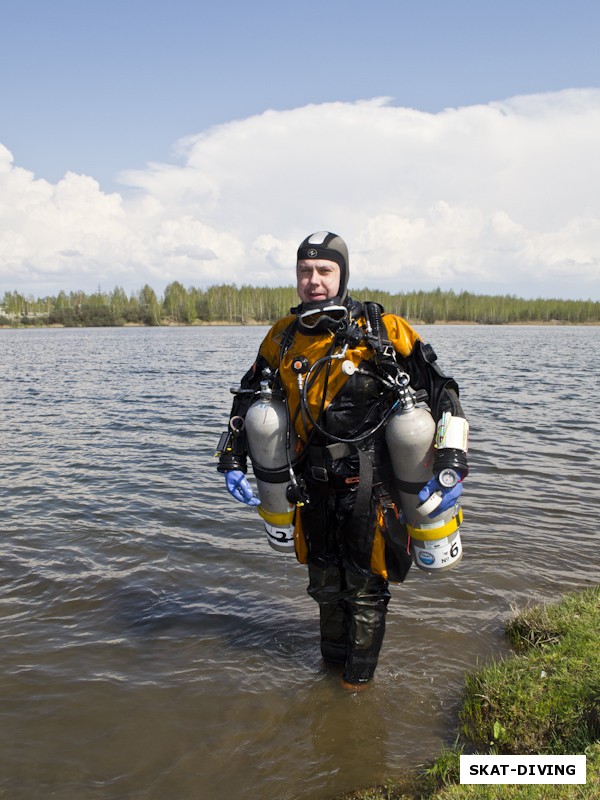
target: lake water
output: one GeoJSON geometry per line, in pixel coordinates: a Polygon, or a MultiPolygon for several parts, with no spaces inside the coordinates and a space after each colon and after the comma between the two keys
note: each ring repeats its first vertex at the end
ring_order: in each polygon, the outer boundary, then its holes
{"type": "Polygon", "coordinates": [[[345,791],[381,781],[435,758],[443,744],[453,742],[465,671],[509,653],[502,627],[514,606],[553,599],[599,582],[600,572],[598,529],[600,327],[422,326],[419,330],[434,346],[445,371],[459,379],[463,404],[471,423],[471,473],[464,485],[463,561],[458,568],[435,579],[414,567],[404,585],[393,586],[385,641],[374,686],[361,694],[347,694],[320,662],[317,606],[306,594],[306,568],[268,548],[257,514],[229,498],[215,469],[214,448],[227,418],[233,385],[252,362],[266,327],[0,330],[1,397],[0,486],[0,796],[12,800],[309,800],[330,800],[345,791]]]}

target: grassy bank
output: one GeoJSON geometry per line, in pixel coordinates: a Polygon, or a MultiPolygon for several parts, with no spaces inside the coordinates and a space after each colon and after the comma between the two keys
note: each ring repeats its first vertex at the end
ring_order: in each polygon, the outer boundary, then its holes
{"type": "Polygon", "coordinates": [[[491,664],[467,677],[464,701],[459,715],[457,743],[453,748],[443,753],[427,771],[388,783],[384,786],[360,791],[345,796],[344,800],[511,800],[595,800],[600,797],[600,586],[568,596],[556,604],[531,606],[515,614],[506,624],[506,633],[514,649],[514,654],[505,660],[491,664]],[[587,754],[587,785],[459,785],[459,757],[461,752],[487,754],[587,754]]]}

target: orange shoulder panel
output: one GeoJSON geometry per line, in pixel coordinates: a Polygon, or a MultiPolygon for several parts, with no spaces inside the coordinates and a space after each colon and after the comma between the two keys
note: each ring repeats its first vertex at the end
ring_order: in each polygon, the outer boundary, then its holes
{"type": "Polygon", "coordinates": [[[421,341],[419,334],[402,318],[393,314],[388,313],[384,313],[382,317],[388,334],[388,338],[397,352],[404,356],[408,356],[412,351],[417,341],[421,341]]]}
{"type": "Polygon", "coordinates": [[[279,360],[280,348],[282,336],[285,330],[295,319],[295,315],[287,315],[276,322],[268,332],[259,349],[259,354],[263,356],[268,362],[273,370],[279,367],[279,360]]]}

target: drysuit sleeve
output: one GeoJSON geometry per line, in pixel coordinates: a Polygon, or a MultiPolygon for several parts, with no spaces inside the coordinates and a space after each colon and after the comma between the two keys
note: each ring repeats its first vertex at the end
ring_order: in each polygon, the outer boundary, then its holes
{"type": "Polygon", "coordinates": [[[223,473],[233,470],[247,471],[247,453],[246,436],[243,424],[247,411],[254,400],[260,384],[262,372],[269,364],[260,353],[255,362],[242,379],[233,401],[227,430],[222,434],[217,453],[218,459],[217,470],[223,473]]]}
{"type": "Polygon", "coordinates": [[[438,421],[444,412],[448,411],[454,416],[464,417],[459,398],[459,387],[454,379],[444,374],[437,363],[437,356],[431,345],[424,342],[416,331],[402,318],[392,314],[384,314],[383,318],[389,339],[394,348],[397,361],[409,376],[411,386],[416,390],[424,390],[427,394],[427,401],[434,419],[438,421]]]}
{"type": "Polygon", "coordinates": [[[465,417],[459,399],[459,387],[454,378],[445,375],[437,363],[437,356],[431,345],[418,339],[409,355],[404,357],[398,354],[397,358],[409,375],[411,386],[415,389],[425,390],[427,394],[427,401],[433,417],[437,422],[444,412],[448,411],[454,416],[465,417]]]}
{"type": "Polygon", "coordinates": [[[230,418],[236,416],[244,418],[258,391],[260,386],[260,382],[262,378],[263,370],[270,366],[260,353],[252,366],[241,379],[239,388],[235,394],[231,409],[230,418]]]}
{"type": "Polygon", "coordinates": [[[291,331],[296,319],[295,315],[288,315],[274,324],[261,344],[256,361],[243,377],[234,398],[227,430],[222,434],[216,454],[219,459],[217,467],[218,472],[227,472],[231,470],[240,470],[245,473],[247,469],[247,452],[246,437],[243,421],[259,390],[264,371],[267,367],[273,372],[277,371],[283,338],[291,331]]]}
{"type": "MultiPolygon", "coordinates": [[[[454,379],[445,375],[438,366],[436,355],[431,345],[418,341],[409,355],[398,359],[410,377],[410,383],[413,388],[425,390],[427,394],[427,401],[436,424],[445,412],[449,412],[451,416],[465,418],[459,399],[459,387],[454,379]]],[[[455,461],[452,466],[458,470],[464,479],[469,471],[466,447],[457,451],[436,450],[434,469],[437,463],[440,467],[448,452],[453,452],[455,461]]]]}

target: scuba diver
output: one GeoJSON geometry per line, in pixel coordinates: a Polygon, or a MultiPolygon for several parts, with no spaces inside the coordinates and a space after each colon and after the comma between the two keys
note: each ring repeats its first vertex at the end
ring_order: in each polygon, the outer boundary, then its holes
{"type": "Polygon", "coordinates": [[[217,471],[224,473],[227,489],[237,501],[258,507],[274,549],[292,549],[299,561],[308,565],[308,593],[319,604],[321,652],[324,662],[343,666],[342,686],[355,690],[369,684],[375,672],[384,636],[390,582],[403,582],[414,559],[406,502],[428,506],[423,530],[441,524],[444,532],[456,531],[462,518],[459,501],[468,468],[466,455],[468,426],[460,405],[457,383],[439,370],[434,352],[402,317],[386,313],[377,302],[357,302],[348,295],[349,255],[343,238],[323,230],[306,237],[297,250],[297,291],[301,303],[271,327],[262,343],[256,360],[235,391],[229,426],[219,442],[217,471]],[[403,473],[403,461],[409,462],[417,430],[410,427],[418,415],[399,417],[399,412],[420,409],[432,423],[425,434],[427,457],[421,457],[421,471],[403,473]],[[262,422],[277,401],[276,429],[262,435],[249,417],[260,405],[262,422]],[[265,464],[265,455],[276,432],[285,446],[284,463],[265,464]],[[284,499],[280,515],[269,513],[267,498],[269,486],[284,499]],[[261,498],[255,496],[246,476],[248,454],[251,459],[261,498]],[[395,418],[411,422],[404,435],[405,452],[392,423],[395,418]],[[445,431],[458,425],[460,442],[444,443],[445,431]]]}

